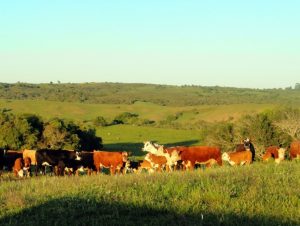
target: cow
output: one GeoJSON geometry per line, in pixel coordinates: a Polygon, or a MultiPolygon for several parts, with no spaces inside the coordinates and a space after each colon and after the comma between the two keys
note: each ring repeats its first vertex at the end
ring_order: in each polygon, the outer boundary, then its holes
{"type": "Polygon", "coordinates": [[[150,162],[150,163],[152,167],[153,168],[157,170],[155,171],[161,172],[165,167],[167,163],[167,160],[165,156],[158,156],[151,153],[149,153],[145,156],[145,160],[149,162],[150,162]]]}
{"type": "Polygon", "coordinates": [[[176,166],[178,161],[180,160],[179,151],[180,153],[180,146],[174,147],[170,147],[166,148],[162,145],[157,144],[150,141],[146,141],[145,143],[144,141],[144,147],[141,149],[146,152],[151,153],[157,156],[163,156],[165,157],[167,161],[166,166],[168,171],[172,171],[174,166],[176,166]]]}
{"type": "Polygon", "coordinates": [[[285,156],[285,153],[286,149],[276,146],[270,146],[266,148],[266,151],[262,158],[264,160],[262,161],[267,161],[271,158],[273,158],[277,164],[278,163],[279,163],[284,160],[285,156]]]}
{"type": "Polygon", "coordinates": [[[17,158],[14,163],[13,170],[14,175],[17,177],[30,176],[30,173],[29,175],[28,171],[30,167],[31,161],[27,156],[25,159],[21,158],[17,158]]]}
{"type": "Polygon", "coordinates": [[[249,150],[245,151],[231,152],[228,153],[226,152],[222,154],[222,160],[224,161],[228,161],[230,165],[241,165],[248,164],[252,163],[252,152],[249,150]]]}
{"type": "Polygon", "coordinates": [[[189,169],[192,170],[195,168],[195,164],[204,164],[208,167],[209,167],[215,163],[216,163],[221,166],[222,164],[221,153],[220,148],[216,147],[204,146],[193,146],[189,147],[182,147],[179,149],[180,153],[180,158],[183,162],[185,169],[189,169]]]}
{"type": "Polygon", "coordinates": [[[255,161],[255,150],[254,146],[249,138],[246,138],[244,141],[244,145],[246,150],[250,150],[252,154],[252,162],[255,161]]]}
{"type": "Polygon", "coordinates": [[[110,174],[113,175],[117,172],[115,171],[117,171],[119,175],[121,173],[121,169],[124,167],[124,163],[126,163],[128,158],[128,153],[126,152],[116,152],[98,151],[94,151],[93,154],[94,165],[98,174],[99,172],[100,174],[102,166],[103,167],[111,169],[110,170],[110,174]]]}
{"type": "MultiPolygon", "coordinates": [[[[72,168],[76,166],[76,161],[82,160],[80,159],[78,151],[68,150],[56,150],[42,149],[36,151],[36,161],[37,165],[36,166],[36,170],[35,174],[37,175],[38,170],[44,165],[47,165],[52,167],[53,168],[58,167],[59,164],[60,166],[59,171],[56,173],[59,175],[63,175],[62,168],[61,170],[63,164],[66,167],[72,168]]],[[[45,170],[43,167],[43,172],[41,173],[45,174],[45,170]]]]}
{"type": "Polygon", "coordinates": [[[290,158],[291,160],[296,159],[300,159],[300,141],[293,141],[290,145],[290,158]]]}

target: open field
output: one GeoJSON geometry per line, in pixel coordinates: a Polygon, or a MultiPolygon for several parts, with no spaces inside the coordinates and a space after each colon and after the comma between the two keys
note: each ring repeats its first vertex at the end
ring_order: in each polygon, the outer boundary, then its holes
{"type": "Polygon", "coordinates": [[[12,179],[7,175],[2,175],[0,185],[0,225],[151,225],[264,225],[268,226],[277,225],[300,225],[300,164],[296,162],[285,162],[279,165],[258,163],[244,167],[231,167],[225,166],[191,172],[178,172],[172,173],[113,176],[100,175],[75,177],[42,177],[19,180],[12,179]]]}
{"type": "Polygon", "coordinates": [[[133,156],[137,156],[146,155],[141,150],[143,146],[143,142],[149,140],[153,141],[170,146],[183,145],[188,145],[186,146],[201,144],[202,137],[199,131],[193,130],[179,130],[160,128],[146,127],[126,125],[116,125],[114,126],[105,127],[97,129],[97,135],[103,138],[104,150],[110,150],[127,151],[132,152],[133,156]]]}
{"type": "Polygon", "coordinates": [[[53,101],[37,100],[10,100],[0,99],[0,109],[3,108],[11,110],[12,112],[21,114],[26,113],[30,113],[39,115],[46,119],[53,117],[57,117],[76,121],[91,120],[95,119],[98,116],[102,116],[110,120],[111,120],[118,114],[125,112],[137,113],[140,118],[148,119],[156,121],[164,120],[168,116],[180,113],[180,117],[178,118],[178,122],[183,123],[187,122],[191,123],[202,120],[210,122],[226,120],[230,118],[237,119],[245,114],[258,113],[275,107],[278,105],[270,104],[240,104],[218,105],[183,106],[182,107],[176,106],[163,106],[147,102],[136,102],[133,104],[95,104],[77,103],[53,101]]]}

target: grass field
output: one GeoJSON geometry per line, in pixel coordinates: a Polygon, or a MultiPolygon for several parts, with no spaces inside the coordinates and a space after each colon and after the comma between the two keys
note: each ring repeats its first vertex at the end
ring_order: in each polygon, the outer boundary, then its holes
{"type": "Polygon", "coordinates": [[[160,128],[146,127],[126,125],[117,125],[113,126],[105,127],[97,129],[97,135],[103,138],[104,149],[109,150],[127,151],[132,152],[132,154],[136,156],[140,156],[146,154],[141,151],[143,146],[143,142],[151,140],[152,141],[169,146],[184,145],[188,145],[186,146],[201,144],[201,135],[199,131],[191,130],[179,130],[160,128]]]}
{"type": "Polygon", "coordinates": [[[75,121],[92,120],[98,116],[102,116],[110,120],[111,120],[118,114],[125,112],[138,113],[140,118],[148,119],[156,121],[164,120],[167,116],[176,114],[177,113],[182,113],[178,121],[182,123],[187,122],[192,123],[201,120],[210,122],[226,120],[231,117],[235,119],[239,118],[243,114],[255,113],[274,108],[277,105],[271,104],[241,104],[219,105],[186,106],[182,107],[163,106],[147,102],[136,102],[133,104],[92,104],[76,103],[52,101],[38,100],[10,100],[0,99],[0,109],[3,108],[9,109],[14,113],[31,113],[39,115],[46,119],[53,117],[57,117],[61,118],[70,119],[75,121]]]}
{"type": "Polygon", "coordinates": [[[264,225],[268,226],[279,225],[300,225],[300,164],[296,162],[286,162],[279,165],[258,163],[243,167],[233,167],[225,166],[191,172],[179,172],[148,175],[149,174],[114,176],[99,175],[75,177],[39,177],[21,180],[12,179],[8,174],[0,176],[0,225],[112,225],[253,225],[264,225]]]}

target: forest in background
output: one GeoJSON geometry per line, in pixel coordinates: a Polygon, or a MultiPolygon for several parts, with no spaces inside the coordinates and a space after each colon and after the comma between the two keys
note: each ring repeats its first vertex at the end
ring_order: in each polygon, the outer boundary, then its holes
{"type": "Polygon", "coordinates": [[[300,106],[300,84],[297,83],[294,88],[290,87],[283,89],[255,89],[243,88],[221,87],[217,86],[211,87],[207,87],[191,85],[176,86],[166,85],[142,84],[108,83],[60,83],[38,84],[20,83],[12,84],[0,83],[0,99],[35,100],[45,100],[88,103],[101,104],[132,104],[138,101],[155,103],[164,106],[183,106],[204,105],[227,104],[257,103],[262,104],[288,104],[300,106]]]}

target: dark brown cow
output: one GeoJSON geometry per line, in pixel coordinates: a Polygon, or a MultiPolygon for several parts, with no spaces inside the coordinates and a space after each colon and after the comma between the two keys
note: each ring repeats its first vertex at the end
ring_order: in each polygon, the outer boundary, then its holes
{"type": "Polygon", "coordinates": [[[94,151],[93,153],[94,165],[98,173],[101,172],[101,168],[103,167],[108,168],[110,169],[110,173],[111,175],[115,174],[116,170],[120,174],[122,168],[127,161],[128,155],[128,153],[126,152],[114,152],[98,151],[94,151]]]}
{"type": "Polygon", "coordinates": [[[220,166],[222,165],[222,161],[220,148],[216,147],[202,146],[193,146],[189,147],[177,147],[177,150],[179,150],[181,160],[182,160],[184,165],[186,169],[194,169],[196,163],[197,164],[206,164],[207,167],[210,167],[213,163],[217,162],[220,166]]]}
{"type": "Polygon", "coordinates": [[[290,148],[290,156],[291,160],[295,159],[299,159],[300,157],[300,141],[295,141],[291,143],[290,148]]]}

